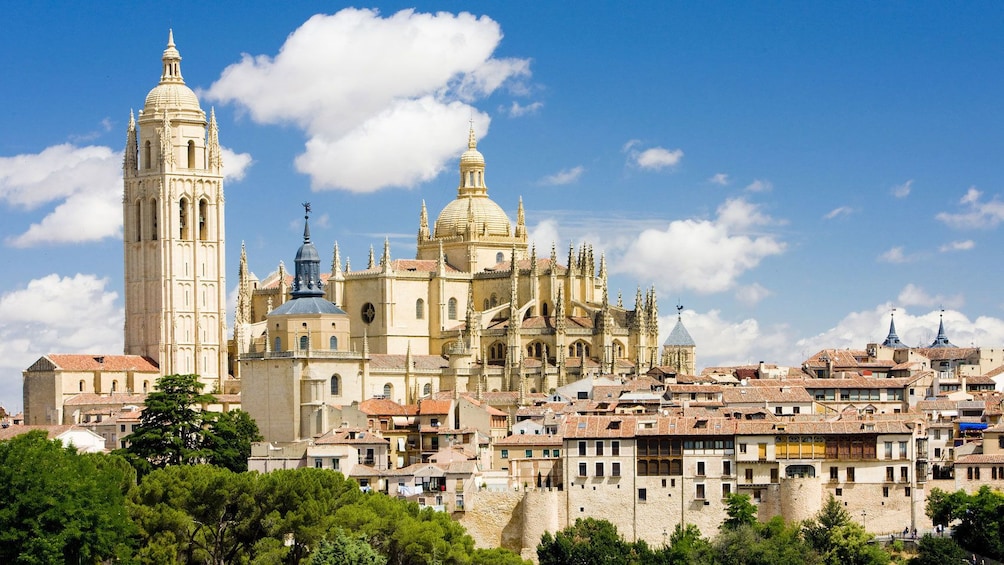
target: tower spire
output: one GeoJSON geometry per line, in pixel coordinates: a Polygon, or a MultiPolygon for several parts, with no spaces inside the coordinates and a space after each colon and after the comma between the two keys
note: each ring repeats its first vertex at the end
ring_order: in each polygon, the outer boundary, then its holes
{"type": "Polygon", "coordinates": [[[320,257],[310,238],[309,223],[309,215],[311,211],[310,203],[306,201],[303,205],[305,216],[303,243],[296,254],[295,263],[295,272],[291,294],[292,298],[315,297],[324,297],[324,287],[320,275],[320,257]]]}
{"type": "Polygon", "coordinates": [[[898,349],[903,348],[907,348],[907,346],[901,342],[896,332],[894,321],[895,307],[890,314],[890,322],[888,335],[882,344],[884,346],[898,349]]]}
{"type": "Polygon", "coordinates": [[[211,107],[207,146],[208,156],[207,155],[208,166],[211,170],[218,171],[223,167],[221,151],[218,134],[218,126],[215,115],[215,108],[211,107]]]}
{"type": "Polygon", "coordinates": [[[517,224],[515,232],[515,236],[518,238],[526,238],[525,213],[522,198],[520,195],[519,199],[517,215],[517,224]]]}
{"type": "Polygon", "coordinates": [[[136,132],[136,124],[134,114],[130,109],[129,123],[127,133],[127,140],[124,153],[123,168],[125,173],[133,173],[137,171],[138,167],[137,159],[138,153],[138,144],[136,132]]]}
{"type": "Polygon", "coordinates": [[[430,239],[430,234],[428,220],[428,215],[425,202],[423,198],[420,213],[420,224],[418,234],[418,243],[420,244],[424,241],[430,239]]]}
{"type": "Polygon", "coordinates": [[[184,83],[180,68],[181,56],[175,45],[173,35],[173,29],[169,29],[169,36],[167,46],[163,53],[162,60],[162,74],[160,84],[169,83],[184,83]]]}
{"type": "Polygon", "coordinates": [[[938,334],[933,343],[928,347],[933,348],[953,348],[958,347],[949,341],[945,332],[943,317],[944,313],[944,308],[942,308],[939,317],[939,327],[938,334]]]}

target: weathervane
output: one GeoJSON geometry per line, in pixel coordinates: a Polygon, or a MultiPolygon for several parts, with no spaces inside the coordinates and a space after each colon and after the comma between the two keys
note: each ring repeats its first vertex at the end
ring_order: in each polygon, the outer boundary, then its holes
{"type": "Polygon", "coordinates": [[[304,208],[305,212],[305,219],[309,219],[309,214],[311,211],[311,206],[310,202],[305,202],[301,204],[304,208]]]}

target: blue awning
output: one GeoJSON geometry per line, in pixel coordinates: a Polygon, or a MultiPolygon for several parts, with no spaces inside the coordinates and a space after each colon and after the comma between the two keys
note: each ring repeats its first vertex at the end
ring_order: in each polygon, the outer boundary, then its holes
{"type": "Polygon", "coordinates": [[[981,430],[986,430],[989,424],[983,423],[960,422],[959,427],[960,431],[981,430]]]}

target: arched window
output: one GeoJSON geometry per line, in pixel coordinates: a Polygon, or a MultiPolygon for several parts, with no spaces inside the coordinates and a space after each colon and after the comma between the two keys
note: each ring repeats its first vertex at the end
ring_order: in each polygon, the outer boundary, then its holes
{"type": "Polygon", "coordinates": [[[393,388],[392,384],[388,383],[384,385],[383,389],[383,393],[384,397],[390,399],[392,396],[393,392],[393,388]]]}
{"type": "Polygon", "coordinates": [[[498,303],[497,301],[497,297],[495,293],[493,293],[490,298],[490,304],[493,309],[498,303]]]}
{"type": "Polygon", "coordinates": [[[281,342],[281,338],[280,336],[276,336],[274,342],[274,351],[279,352],[277,351],[282,351],[281,342]]]}
{"type": "Polygon", "coordinates": [[[448,319],[452,320],[456,320],[457,316],[457,300],[454,298],[450,298],[448,302],[448,319]]]}
{"type": "Polygon", "coordinates": [[[304,336],[300,336],[299,341],[299,349],[302,350],[306,350],[308,347],[309,341],[309,337],[305,335],[304,336]]]}
{"type": "Polygon", "coordinates": [[[619,342],[614,342],[613,348],[614,350],[614,358],[624,358],[624,346],[619,342]]]}
{"type": "Polygon", "coordinates": [[[113,393],[117,391],[118,386],[118,382],[117,380],[113,380],[111,384],[111,392],[113,393]]]}
{"type": "Polygon", "coordinates": [[[151,169],[152,158],[151,141],[147,140],[144,145],[143,162],[143,169],[151,169]]]}
{"type": "Polygon", "coordinates": [[[85,382],[84,380],[80,380],[79,383],[79,391],[82,392],[84,391],[85,387],[85,382]]]}
{"type": "Polygon", "coordinates": [[[142,241],[142,223],[143,211],[142,200],[137,199],[135,203],[135,234],[136,232],[135,241],[142,241]]]}
{"type": "Polygon", "coordinates": [[[499,251],[496,255],[496,263],[500,263],[504,261],[504,253],[500,252],[499,251]]]}
{"type": "Polygon", "coordinates": [[[338,340],[336,336],[331,336],[329,339],[329,349],[332,350],[337,350],[338,348],[338,340]]]}
{"type": "Polygon", "coordinates": [[[496,342],[496,343],[489,347],[489,359],[494,360],[503,360],[506,356],[506,348],[504,344],[500,342],[496,342]]]}
{"type": "Polygon", "coordinates": [[[432,389],[431,384],[426,384],[424,385],[423,390],[423,396],[427,396],[431,395],[432,391],[432,389]]]}
{"type": "Polygon", "coordinates": [[[479,171],[477,174],[477,183],[478,187],[483,186],[483,179],[482,172],[479,171]]]}
{"type": "Polygon", "coordinates": [[[490,306],[489,305],[489,301],[486,297],[484,300],[484,310],[488,310],[490,306]]]}
{"type": "Polygon", "coordinates": [[[182,198],[179,203],[179,237],[182,239],[188,239],[188,201],[186,198],[182,198]]]}
{"type": "Polygon", "coordinates": [[[549,307],[548,303],[544,302],[541,306],[541,312],[542,316],[547,317],[549,314],[549,307]]]}
{"type": "Polygon", "coordinates": [[[188,161],[188,168],[192,169],[196,168],[195,159],[195,143],[193,140],[189,140],[188,143],[187,153],[188,161]]]}
{"type": "Polygon", "coordinates": [[[151,200],[151,240],[158,240],[158,202],[156,198],[151,200]]]}
{"type": "Polygon", "coordinates": [[[416,310],[416,319],[424,319],[424,314],[425,304],[422,298],[417,299],[415,308],[416,310]]]}
{"type": "Polygon", "coordinates": [[[143,393],[147,393],[148,392],[148,388],[149,382],[145,380],[144,380],[142,384],[142,387],[143,393]]]}
{"type": "Polygon", "coordinates": [[[466,186],[473,186],[474,184],[474,172],[470,171],[468,175],[468,185],[466,186]]]}
{"type": "Polygon", "coordinates": [[[330,380],[330,394],[333,396],[340,396],[340,377],[338,374],[334,374],[330,380]]]}
{"type": "Polygon", "coordinates": [[[208,202],[204,199],[199,200],[199,215],[198,219],[199,223],[199,239],[203,241],[207,240],[208,236],[208,202]]]}

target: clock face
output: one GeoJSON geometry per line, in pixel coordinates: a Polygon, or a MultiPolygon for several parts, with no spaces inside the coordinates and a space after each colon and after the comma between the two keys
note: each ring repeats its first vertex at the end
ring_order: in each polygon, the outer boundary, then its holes
{"type": "Polygon", "coordinates": [[[361,312],[362,319],[366,324],[370,324],[374,321],[375,317],[375,308],[373,304],[368,302],[363,305],[361,312]]]}

